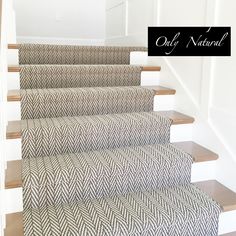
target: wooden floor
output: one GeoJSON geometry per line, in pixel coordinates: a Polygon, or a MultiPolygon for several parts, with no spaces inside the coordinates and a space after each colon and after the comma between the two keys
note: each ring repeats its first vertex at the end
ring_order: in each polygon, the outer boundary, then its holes
{"type": "MultiPolygon", "coordinates": [[[[212,181],[207,181],[196,183],[197,186],[212,197],[214,199],[221,205],[223,211],[226,212],[224,211],[236,210],[236,193],[235,193],[218,182],[214,180],[210,180],[212,181]]],[[[23,236],[23,216],[22,211],[18,213],[10,214],[6,216],[6,223],[5,236],[23,236]]],[[[235,232],[234,232],[230,234],[222,235],[223,236],[236,236],[235,232]]]]}

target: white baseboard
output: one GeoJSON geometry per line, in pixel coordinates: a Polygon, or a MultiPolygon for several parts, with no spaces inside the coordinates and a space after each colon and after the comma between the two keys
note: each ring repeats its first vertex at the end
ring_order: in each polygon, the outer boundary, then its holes
{"type": "Polygon", "coordinates": [[[88,45],[103,46],[105,43],[105,39],[86,39],[68,38],[62,38],[44,37],[33,37],[21,36],[17,36],[17,43],[27,43],[50,44],[69,45],[88,45]]]}

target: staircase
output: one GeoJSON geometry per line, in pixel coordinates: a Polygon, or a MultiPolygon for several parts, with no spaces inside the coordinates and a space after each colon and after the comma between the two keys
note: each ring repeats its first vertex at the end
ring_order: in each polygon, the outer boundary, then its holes
{"type": "Polygon", "coordinates": [[[219,215],[236,209],[236,194],[215,180],[211,180],[191,183],[192,163],[204,163],[217,160],[219,155],[191,141],[179,142],[171,142],[172,127],[194,123],[194,118],[173,110],[154,110],[154,101],[163,96],[174,95],[176,90],[160,86],[141,86],[142,72],[162,70],[157,66],[130,65],[130,53],[134,51],[147,51],[144,47],[98,47],[22,44],[24,45],[9,45],[10,50],[19,50],[19,66],[9,66],[8,73],[20,73],[20,90],[9,90],[7,99],[9,103],[20,102],[21,108],[21,120],[9,122],[6,135],[8,140],[21,140],[22,159],[7,162],[5,189],[23,188],[23,211],[7,215],[5,236],[60,235],[194,235],[218,235],[219,215]]]}

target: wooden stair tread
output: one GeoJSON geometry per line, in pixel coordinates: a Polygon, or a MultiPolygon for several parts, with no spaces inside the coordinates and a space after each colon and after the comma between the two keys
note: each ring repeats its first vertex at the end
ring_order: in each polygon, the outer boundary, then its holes
{"type": "Polygon", "coordinates": [[[234,232],[233,232],[221,235],[219,236],[236,236],[236,231],[234,232]]]}
{"type": "MultiPolygon", "coordinates": [[[[236,193],[235,193],[218,182],[213,180],[209,181],[207,181],[196,183],[195,184],[201,189],[208,194],[220,204],[224,212],[226,211],[235,210],[236,208],[236,193]]],[[[10,236],[14,235],[23,236],[23,214],[24,213],[20,212],[18,213],[8,214],[6,217],[6,223],[5,236],[10,236]]],[[[223,236],[234,236],[236,232],[234,232],[230,234],[222,235],[223,236]]]]}
{"type": "MultiPolygon", "coordinates": [[[[159,66],[141,66],[141,70],[144,71],[160,71],[161,69],[161,67],[159,66]]],[[[20,66],[18,65],[13,65],[8,67],[8,72],[20,72],[21,70],[20,66]]]]}
{"type": "Polygon", "coordinates": [[[5,189],[9,189],[22,187],[22,175],[21,177],[22,169],[22,160],[16,160],[12,161],[8,161],[7,164],[7,168],[5,174],[5,189]]]}
{"type": "Polygon", "coordinates": [[[143,66],[142,69],[142,71],[161,71],[161,67],[159,66],[143,66]]]}
{"type": "MultiPolygon", "coordinates": [[[[180,147],[185,151],[194,156],[194,162],[200,162],[216,160],[218,157],[216,154],[205,148],[193,142],[189,141],[185,142],[177,143],[172,143],[180,147]],[[199,149],[200,151],[199,156],[197,152],[199,149]],[[214,157],[210,155],[214,154],[214,157]]],[[[5,181],[5,187],[6,189],[22,187],[21,172],[22,167],[22,163],[21,159],[16,161],[9,161],[7,164],[6,176],[5,181]]]]}
{"type": "Polygon", "coordinates": [[[21,101],[21,97],[20,90],[9,90],[7,96],[7,101],[11,102],[16,101],[21,101]]]}
{"type": "MultiPolygon", "coordinates": [[[[177,92],[173,89],[170,89],[165,87],[159,86],[141,86],[144,88],[153,89],[155,91],[155,95],[173,95],[177,92]]],[[[21,101],[21,97],[20,90],[9,90],[8,93],[7,97],[7,101],[11,102],[20,101],[21,101]]]]}
{"type": "Polygon", "coordinates": [[[23,214],[22,212],[18,212],[18,213],[7,214],[6,217],[6,227],[4,231],[4,236],[22,236],[24,235],[23,228],[23,214]]]}
{"type": "Polygon", "coordinates": [[[169,111],[158,111],[159,114],[165,116],[169,118],[173,121],[173,125],[186,124],[190,124],[194,122],[194,118],[184,114],[176,111],[171,110],[169,111]]]}
{"type": "Polygon", "coordinates": [[[19,49],[20,48],[20,44],[8,44],[8,49],[19,49]]]}
{"type": "Polygon", "coordinates": [[[218,182],[214,180],[208,180],[210,181],[206,181],[195,183],[195,185],[210,196],[217,202],[219,203],[222,208],[223,212],[232,211],[232,210],[236,210],[236,193],[226,187],[218,182]]]}
{"type": "Polygon", "coordinates": [[[16,65],[12,66],[9,66],[8,68],[8,72],[20,72],[21,70],[20,66],[16,65]]]}
{"type": "MultiPolygon", "coordinates": [[[[174,111],[158,111],[159,114],[167,117],[173,121],[172,123],[173,125],[184,124],[190,124],[194,122],[194,118],[188,116],[178,112],[174,111]]],[[[21,122],[20,120],[18,121],[9,121],[8,124],[6,134],[6,138],[9,139],[16,139],[21,138],[21,122]]]]}
{"type": "Polygon", "coordinates": [[[174,144],[178,147],[180,148],[191,155],[193,157],[194,161],[194,162],[198,162],[213,161],[218,159],[218,155],[217,154],[202,146],[194,142],[190,141],[187,141],[183,142],[176,142],[172,144],[174,144]]]}
{"type": "Polygon", "coordinates": [[[21,121],[9,121],[7,126],[6,135],[6,139],[16,139],[21,138],[21,121]]]}

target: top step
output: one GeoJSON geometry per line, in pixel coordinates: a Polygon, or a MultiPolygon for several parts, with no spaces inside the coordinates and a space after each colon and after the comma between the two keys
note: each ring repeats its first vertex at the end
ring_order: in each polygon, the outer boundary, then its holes
{"type": "Polygon", "coordinates": [[[143,47],[129,47],[107,46],[85,46],[63,45],[34,44],[19,44],[17,45],[13,44],[9,44],[8,47],[10,49],[19,49],[19,61],[21,65],[26,64],[75,64],[111,64],[130,64],[130,53],[134,51],[147,51],[147,48],[143,47]]]}

